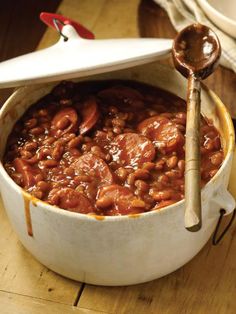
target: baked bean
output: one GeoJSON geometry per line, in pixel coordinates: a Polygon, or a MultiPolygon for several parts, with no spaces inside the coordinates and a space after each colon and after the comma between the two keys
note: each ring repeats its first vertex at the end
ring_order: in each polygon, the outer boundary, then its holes
{"type": "Polygon", "coordinates": [[[76,182],[91,182],[92,180],[93,179],[89,176],[85,175],[76,175],[74,178],[76,182]]]}
{"type": "Polygon", "coordinates": [[[106,208],[112,205],[113,204],[113,200],[109,197],[103,196],[105,197],[98,198],[96,202],[96,206],[100,208],[106,208]]]}
{"type": "Polygon", "coordinates": [[[61,99],[59,102],[61,106],[71,106],[72,104],[72,100],[70,99],[61,99]]]}
{"type": "Polygon", "coordinates": [[[43,144],[46,145],[50,145],[56,141],[57,140],[53,137],[49,137],[51,136],[47,137],[43,140],[43,144]]]}
{"type": "Polygon", "coordinates": [[[166,160],[162,158],[162,159],[157,161],[155,165],[155,169],[158,170],[162,170],[164,168],[166,161],[166,160]]]}
{"type": "Polygon", "coordinates": [[[20,153],[22,158],[27,159],[33,158],[31,157],[33,156],[31,152],[26,150],[21,150],[20,153]]]}
{"type": "Polygon", "coordinates": [[[132,129],[128,128],[124,128],[123,133],[134,133],[136,132],[132,129]]]}
{"type": "Polygon", "coordinates": [[[176,170],[172,169],[172,170],[165,172],[166,176],[168,176],[170,178],[181,178],[182,176],[182,174],[180,170],[176,170]]]}
{"type": "Polygon", "coordinates": [[[37,163],[38,161],[37,155],[34,155],[33,157],[27,160],[27,163],[32,165],[37,163]]]}
{"type": "Polygon", "coordinates": [[[70,123],[69,119],[65,116],[66,117],[61,117],[61,118],[55,125],[57,129],[63,130],[67,128],[70,124],[70,123]]]}
{"type": "Polygon", "coordinates": [[[55,167],[59,164],[58,163],[56,160],[48,159],[50,160],[44,160],[40,161],[39,166],[41,168],[48,168],[55,167]]]}
{"type": "Polygon", "coordinates": [[[134,172],[130,174],[129,175],[127,181],[127,182],[129,185],[133,185],[135,180],[138,179],[146,180],[147,179],[150,177],[150,174],[148,170],[144,169],[139,169],[134,172]]]}
{"type": "Polygon", "coordinates": [[[145,208],[146,206],[145,202],[141,199],[137,198],[139,199],[135,199],[131,201],[131,207],[140,208],[145,208]]]}
{"type": "Polygon", "coordinates": [[[212,151],[214,148],[214,141],[210,139],[208,139],[204,144],[204,148],[208,150],[208,151],[212,151]]]}
{"type": "MultiPolygon", "coordinates": [[[[21,186],[23,183],[23,181],[22,174],[18,173],[12,173],[11,176],[12,178],[16,183],[17,184],[21,186]]],[[[11,170],[7,171],[10,172],[10,171],[11,170]]],[[[7,167],[6,169],[8,169],[7,167]]],[[[5,166],[6,168],[6,165],[5,166]]]]}
{"type": "Polygon", "coordinates": [[[112,122],[113,126],[117,127],[122,128],[125,126],[125,121],[120,118],[115,118],[111,120],[113,121],[112,122]]]}
{"type": "Polygon", "coordinates": [[[137,180],[136,180],[134,184],[137,188],[139,190],[142,192],[147,192],[149,189],[149,185],[144,181],[139,179],[137,180]]]}
{"type": "Polygon", "coordinates": [[[108,163],[112,158],[111,155],[109,153],[105,155],[105,159],[108,163]]]}
{"type": "Polygon", "coordinates": [[[165,174],[161,174],[160,176],[159,174],[158,181],[159,183],[164,184],[164,185],[169,183],[170,179],[168,178],[170,177],[165,174]]]}
{"type": "Polygon", "coordinates": [[[48,115],[48,110],[46,109],[40,109],[38,112],[38,116],[43,117],[47,117],[48,115]]]}
{"type": "Polygon", "coordinates": [[[217,174],[218,169],[214,169],[210,171],[209,174],[209,175],[211,179],[214,175],[215,177],[216,172],[217,174]]]}
{"type": "Polygon", "coordinates": [[[93,146],[93,143],[89,142],[85,144],[83,144],[81,148],[83,152],[89,152],[93,146]]]}
{"type": "Polygon", "coordinates": [[[109,106],[109,108],[108,109],[110,113],[114,114],[118,113],[118,108],[114,106],[109,106]]]}
{"type": "MultiPolygon", "coordinates": [[[[129,81],[117,81],[76,83],[64,82],[54,88],[51,94],[38,101],[35,107],[29,109],[14,127],[9,137],[4,158],[4,166],[9,174],[17,184],[36,197],[66,210],[88,214],[93,213],[106,216],[115,215],[137,214],[170,205],[184,198],[185,146],[186,118],[186,103],[178,97],[150,86],[141,83],[129,81]]],[[[201,187],[215,175],[223,161],[224,156],[221,145],[220,135],[211,122],[201,117],[200,143],[201,147],[201,187]]]]}
{"type": "Polygon", "coordinates": [[[152,162],[145,162],[144,164],[143,162],[142,168],[149,171],[153,170],[156,166],[156,164],[152,162]]]}
{"type": "Polygon", "coordinates": [[[68,133],[76,132],[78,129],[78,117],[77,113],[75,109],[71,107],[65,107],[57,112],[54,116],[51,123],[52,124],[51,133],[56,136],[58,137],[60,134],[60,136],[64,135],[68,133]],[[62,132],[57,132],[60,131],[62,132]]]}
{"type": "Polygon", "coordinates": [[[24,145],[24,149],[28,151],[32,151],[36,149],[37,149],[38,145],[36,142],[28,142],[24,145]]]}
{"type": "Polygon", "coordinates": [[[120,179],[123,181],[125,181],[128,175],[128,173],[127,169],[126,169],[122,167],[119,168],[115,171],[117,175],[119,178],[120,179]]]}
{"type": "Polygon", "coordinates": [[[214,149],[216,150],[220,150],[221,148],[221,144],[220,137],[219,136],[215,138],[214,141],[214,149]]]}
{"type": "Polygon", "coordinates": [[[103,153],[101,148],[98,146],[92,146],[91,149],[91,153],[92,153],[97,156],[104,160],[106,160],[106,156],[107,158],[106,154],[103,153]]]}
{"type": "Polygon", "coordinates": [[[43,191],[39,190],[34,190],[32,193],[33,196],[39,199],[42,199],[43,197],[43,191]]]}
{"type": "Polygon", "coordinates": [[[25,122],[25,127],[26,125],[27,129],[31,129],[35,127],[37,124],[37,119],[36,118],[32,118],[30,119],[25,122]]]}
{"type": "Polygon", "coordinates": [[[173,117],[173,113],[165,112],[166,113],[162,113],[158,116],[163,117],[170,119],[173,117]]]}
{"type": "Polygon", "coordinates": [[[60,160],[60,159],[64,152],[64,147],[59,143],[58,142],[52,150],[51,157],[56,160],[60,160]]]}
{"type": "Polygon", "coordinates": [[[75,157],[78,157],[82,155],[80,151],[79,150],[75,148],[73,148],[69,149],[70,156],[71,155],[75,157]]]}
{"type": "Polygon", "coordinates": [[[178,160],[177,156],[172,156],[168,158],[166,162],[167,167],[170,169],[171,169],[175,168],[178,162],[178,160]]]}
{"type": "Polygon", "coordinates": [[[186,123],[186,113],[184,112],[179,112],[175,114],[176,117],[184,120],[185,122],[182,124],[185,125],[186,123]]]}
{"type": "Polygon", "coordinates": [[[117,118],[127,121],[125,120],[128,120],[129,116],[129,113],[125,112],[118,112],[116,115],[117,118]]]}
{"type": "Polygon", "coordinates": [[[113,128],[113,132],[116,134],[121,134],[122,133],[122,129],[120,127],[116,126],[113,128]]]}
{"type": "Polygon", "coordinates": [[[186,127],[185,126],[180,124],[176,124],[176,128],[181,132],[185,134],[186,130],[186,127]]]}
{"type": "Polygon", "coordinates": [[[153,199],[158,202],[165,200],[167,200],[171,199],[172,195],[172,191],[170,190],[156,191],[158,190],[153,189],[150,191],[150,195],[154,198],[153,199]]]}
{"type": "Polygon", "coordinates": [[[37,188],[43,192],[47,192],[50,188],[50,184],[44,181],[38,181],[36,185],[37,188]]]}
{"type": "Polygon", "coordinates": [[[155,110],[148,110],[148,113],[150,117],[157,115],[158,112],[155,110]]]}
{"type": "Polygon", "coordinates": [[[39,126],[40,127],[35,127],[29,130],[30,134],[34,135],[35,136],[40,135],[44,133],[44,128],[39,126]]]}
{"type": "Polygon", "coordinates": [[[75,172],[73,168],[69,167],[67,168],[65,168],[64,173],[66,176],[70,176],[71,177],[75,175],[75,172]]]}
{"type": "Polygon", "coordinates": [[[86,136],[83,137],[83,142],[86,143],[93,141],[92,140],[90,137],[86,136]]]}
{"type": "Polygon", "coordinates": [[[179,160],[178,163],[178,167],[182,173],[183,172],[185,171],[185,160],[179,160]]]}
{"type": "Polygon", "coordinates": [[[68,146],[69,150],[71,148],[76,148],[82,143],[83,139],[84,138],[80,135],[81,136],[78,136],[72,139],[68,142],[68,146]]]}
{"type": "Polygon", "coordinates": [[[112,119],[108,118],[109,119],[105,119],[104,123],[105,127],[112,127],[112,119]]]}
{"type": "Polygon", "coordinates": [[[162,201],[158,204],[156,205],[154,209],[159,209],[164,207],[169,206],[175,203],[177,201],[173,200],[165,200],[163,201],[162,201]]]}
{"type": "Polygon", "coordinates": [[[51,156],[51,150],[47,147],[42,147],[38,150],[36,155],[38,160],[42,160],[48,157],[49,156],[51,156]]]}
{"type": "Polygon", "coordinates": [[[221,164],[223,160],[223,156],[221,152],[217,152],[215,153],[212,155],[211,155],[210,159],[212,164],[216,166],[222,165],[221,164]]]}

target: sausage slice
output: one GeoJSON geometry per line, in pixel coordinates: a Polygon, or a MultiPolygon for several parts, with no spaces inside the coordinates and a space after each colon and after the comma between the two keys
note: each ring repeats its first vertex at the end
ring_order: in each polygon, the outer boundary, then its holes
{"type": "Polygon", "coordinates": [[[36,178],[35,180],[36,175],[40,173],[40,170],[32,167],[32,166],[27,163],[28,162],[20,158],[16,158],[13,162],[14,168],[15,166],[16,171],[22,175],[23,183],[23,187],[27,189],[34,186],[36,183],[36,178]]]}
{"type": "Polygon", "coordinates": [[[103,187],[99,190],[98,197],[97,202],[96,200],[96,205],[99,209],[104,210],[105,215],[117,215],[122,214],[120,215],[139,213],[144,211],[145,207],[145,202],[140,199],[138,199],[128,187],[125,187],[115,184],[103,187]]]}
{"type": "Polygon", "coordinates": [[[63,209],[71,211],[85,214],[92,213],[94,212],[94,208],[91,204],[88,198],[81,193],[70,188],[59,188],[52,190],[49,194],[48,199],[50,204],[55,205],[63,209]]]}
{"type": "Polygon", "coordinates": [[[80,134],[84,134],[88,132],[97,122],[99,118],[99,112],[98,108],[97,103],[94,97],[90,97],[84,104],[82,110],[82,121],[79,127],[80,134]]]}
{"type": "Polygon", "coordinates": [[[113,183],[113,177],[111,172],[108,166],[102,159],[95,155],[91,153],[88,153],[78,158],[78,160],[74,162],[71,166],[75,169],[76,175],[84,175],[88,176],[92,179],[90,180],[96,181],[97,185],[104,185],[113,183]]]}
{"type": "Polygon", "coordinates": [[[184,137],[180,130],[176,126],[175,124],[165,117],[159,116],[156,116],[146,119],[139,124],[137,128],[139,132],[155,142],[156,146],[163,148],[167,152],[171,152],[176,150],[184,145],[184,137]]]}
{"type": "Polygon", "coordinates": [[[121,134],[115,137],[112,148],[112,152],[114,161],[126,166],[141,166],[144,162],[148,162],[153,160],[155,156],[155,150],[154,146],[148,138],[142,135],[137,134],[133,133],[124,133],[126,134],[121,134]]]}

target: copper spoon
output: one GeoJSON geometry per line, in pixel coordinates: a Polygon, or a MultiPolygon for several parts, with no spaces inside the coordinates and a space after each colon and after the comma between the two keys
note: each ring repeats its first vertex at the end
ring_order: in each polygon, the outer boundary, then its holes
{"type": "Polygon", "coordinates": [[[202,223],[201,214],[200,161],[200,97],[201,87],[200,82],[211,74],[217,66],[221,53],[221,48],[220,43],[215,33],[209,27],[199,24],[192,24],[181,31],[175,39],[172,49],[173,60],[176,68],[182,75],[188,78],[187,111],[186,133],[185,156],[186,165],[185,172],[185,199],[186,203],[185,210],[185,228],[190,231],[198,231],[201,227],[202,223]]]}

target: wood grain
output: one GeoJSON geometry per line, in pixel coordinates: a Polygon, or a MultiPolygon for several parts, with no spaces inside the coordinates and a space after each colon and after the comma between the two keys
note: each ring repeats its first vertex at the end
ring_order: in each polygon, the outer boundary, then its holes
{"type": "MultiPolygon", "coordinates": [[[[32,1],[30,0],[9,0],[5,1],[0,1],[0,19],[1,23],[0,40],[0,62],[27,53],[34,51],[42,36],[47,26],[39,20],[39,16],[40,12],[44,11],[54,12],[57,8],[60,2],[61,1],[49,0],[32,1]]],[[[0,107],[12,92],[13,89],[4,89],[0,91],[0,107]]]]}
{"type": "Polygon", "coordinates": [[[0,219],[1,225],[0,248],[0,290],[35,297],[67,304],[73,304],[81,284],[62,277],[49,270],[34,259],[30,253],[26,251],[19,241],[16,234],[13,231],[6,216],[5,211],[2,210],[3,205],[0,199],[0,219]]]}
{"type": "Polygon", "coordinates": [[[201,229],[202,224],[201,215],[201,190],[200,183],[201,185],[200,162],[200,112],[201,106],[200,91],[201,89],[200,80],[196,78],[191,74],[188,79],[187,113],[186,124],[185,152],[185,219],[185,228],[192,232],[196,232],[201,229]]]}
{"type": "MultiPolygon", "coordinates": [[[[83,291],[78,289],[80,284],[64,278],[49,271],[36,261],[22,246],[12,230],[0,203],[0,295],[1,313],[5,314],[72,313],[92,313],[141,314],[145,313],[152,314],[209,314],[234,314],[236,306],[236,262],[236,222],[219,246],[213,247],[210,242],[205,247],[192,261],[177,271],[163,278],[144,284],[128,287],[98,287],[90,285],[85,285],[83,291]],[[78,301],[77,308],[70,306],[78,301]],[[81,295],[76,295],[79,290],[81,295]]],[[[90,0],[63,0],[57,11],[79,21],[94,32],[97,38],[128,37],[138,37],[137,20],[142,36],[158,36],[172,38],[175,33],[165,13],[150,0],[143,0],[138,8],[139,0],[90,0]]],[[[231,106],[235,97],[235,77],[229,70],[221,69],[215,73],[209,86],[213,88],[221,97],[225,95],[225,100],[231,106]],[[231,73],[231,79],[229,78],[227,73],[231,73]]],[[[54,30],[47,29],[37,49],[51,45],[58,37],[54,30]]]]}
{"type": "MultiPolygon", "coordinates": [[[[24,248],[20,243],[16,235],[13,231],[8,221],[1,200],[0,203],[0,289],[8,292],[35,297],[67,304],[73,304],[80,288],[81,284],[63,278],[50,271],[35,260],[24,248]]],[[[56,10],[60,1],[48,0],[41,0],[35,3],[30,0],[20,0],[16,1],[11,0],[0,2],[0,18],[1,22],[0,43],[0,61],[36,50],[35,49],[46,28],[46,27],[38,18],[40,12],[44,10],[52,11],[56,10]]],[[[0,106],[13,90],[10,89],[0,90],[0,106]]],[[[4,295],[1,295],[0,300],[1,308],[0,312],[2,313],[2,309],[9,311],[5,313],[17,313],[17,311],[12,311],[2,306],[4,302],[4,295]]]]}
{"type": "Polygon", "coordinates": [[[99,314],[105,312],[100,312],[92,310],[82,309],[76,308],[76,307],[48,301],[37,298],[33,298],[26,296],[18,295],[0,291],[1,314],[43,314],[41,313],[50,314],[57,314],[61,313],[70,314],[99,314]]]}

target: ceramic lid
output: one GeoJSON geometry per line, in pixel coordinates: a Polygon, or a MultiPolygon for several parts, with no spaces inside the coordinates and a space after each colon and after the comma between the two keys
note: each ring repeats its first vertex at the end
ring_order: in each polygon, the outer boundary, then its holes
{"type": "Polygon", "coordinates": [[[94,35],[78,23],[57,15],[46,13],[46,24],[53,26],[52,21],[59,32],[61,36],[58,42],[54,45],[48,48],[14,58],[0,63],[0,87],[13,87],[22,85],[40,83],[74,78],[88,76],[95,74],[113,71],[155,61],[169,54],[172,46],[172,40],[164,39],[147,38],[125,39],[108,39],[104,40],[96,39],[92,39],[94,35]],[[52,16],[56,17],[53,21],[52,16]]]}

